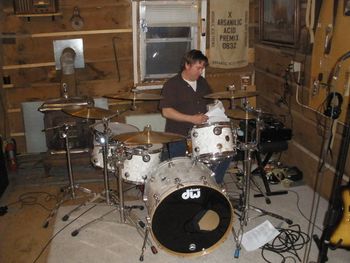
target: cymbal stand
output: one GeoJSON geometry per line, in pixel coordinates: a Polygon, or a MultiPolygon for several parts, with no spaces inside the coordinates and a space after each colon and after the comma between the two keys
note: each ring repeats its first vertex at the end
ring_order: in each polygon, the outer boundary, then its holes
{"type": "Polygon", "coordinates": [[[252,158],[252,154],[257,148],[257,143],[260,138],[259,124],[257,124],[256,135],[255,141],[248,142],[248,118],[245,121],[245,136],[244,143],[238,146],[244,153],[244,161],[243,165],[244,175],[243,185],[244,183],[243,192],[241,195],[241,204],[238,208],[241,213],[239,214],[240,226],[237,233],[233,229],[234,233],[234,238],[236,242],[236,246],[235,257],[238,258],[241,247],[241,243],[244,230],[244,227],[247,226],[249,219],[250,221],[248,210],[252,210],[261,214],[258,217],[266,215],[271,216],[286,222],[287,223],[292,225],[293,221],[289,219],[265,210],[259,208],[254,206],[250,205],[249,197],[250,193],[250,181],[254,182],[259,191],[265,196],[266,202],[270,201],[268,197],[262,191],[257,184],[253,179],[251,175],[252,158]]]}
{"type": "Polygon", "coordinates": [[[96,202],[97,200],[101,199],[106,202],[107,205],[111,205],[111,200],[109,184],[108,167],[109,159],[108,161],[109,143],[109,139],[111,132],[109,128],[109,119],[111,118],[104,118],[106,117],[102,118],[103,128],[104,126],[103,132],[99,133],[99,143],[100,143],[102,147],[103,169],[103,173],[104,189],[102,192],[95,194],[92,198],[81,204],[76,207],[63,216],[61,220],[66,221],[68,220],[70,215],[90,203],[96,202]]]}
{"type": "Polygon", "coordinates": [[[69,129],[77,124],[73,123],[68,123],[68,122],[61,125],[60,125],[45,129],[43,131],[47,132],[46,131],[54,129],[64,129],[61,133],[61,137],[65,139],[66,154],[67,162],[69,185],[61,189],[61,192],[63,192],[63,196],[58,200],[57,201],[54,207],[51,211],[48,216],[45,220],[43,224],[44,228],[48,227],[49,223],[49,222],[57,212],[62,203],[70,199],[75,199],[77,198],[76,194],[76,190],[79,190],[90,195],[94,193],[89,189],[82,187],[77,184],[75,184],[72,170],[70,150],[69,141],[69,129]]]}
{"type": "Polygon", "coordinates": [[[235,85],[233,84],[228,86],[228,90],[232,96],[230,100],[230,109],[232,109],[232,110],[236,108],[235,103],[235,99],[233,95],[233,94],[235,90],[235,85]]]}

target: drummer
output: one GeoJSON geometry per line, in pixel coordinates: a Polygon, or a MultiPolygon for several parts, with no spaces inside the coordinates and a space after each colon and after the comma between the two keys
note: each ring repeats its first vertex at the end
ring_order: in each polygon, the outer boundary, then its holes
{"type": "MultiPolygon", "coordinates": [[[[162,91],[163,98],[160,102],[159,107],[163,115],[166,119],[165,131],[179,134],[187,136],[194,125],[204,124],[209,118],[205,115],[207,100],[203,97],[212,91],[207,81],[201,75],[208,64],[208,59],[200,50],[191,50],[184,55],[181,64],[181,71],[175,76],[169,79],[164,85],[162,91]]],[[[168,144],[168,153],[170,158],[186,156],[186,141],[172,142],[168,144]]],[[[215,179],[218,184],[222,183],[226,171],[230,163],[230,160],[225,160],[210,167],[215,173],[215,179]]]]}

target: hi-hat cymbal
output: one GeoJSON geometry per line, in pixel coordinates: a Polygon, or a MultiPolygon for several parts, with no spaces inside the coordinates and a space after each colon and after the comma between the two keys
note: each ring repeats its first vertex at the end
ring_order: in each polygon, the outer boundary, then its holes
{"type": "Polygon", "coordinates": [[[67,107],[62,109],[62,111],[70,115],[77,117],[89,119],[98,119],[111,118],[117,115],[118,113],[116,112],[101,108],[95,107],[74,106],[72,107],[67,107]]]}
{"type": "Polygon", "coordinates": [[[120,93],[116,95],[108,95],[104,96],[107,98],[114,99],[135,100],[159,100],[163,98],[161,95],[146,93],[126,92],[128,93],[120,93]]]}
{"type": "Polygon", "coordinates": [[[258,95],[258,92],[256,91],[249,91],[240,90],[236,91],[228,91],[212,93],[205,96],[204,97],[204,98],[215,99],[236,99],[248,97],[253,97],[258,95]]]}
{"type": "Polygon", "coordinates": [[[131,145],[152,144],[159,144],[177,141],[186,139],[185,138],[185,136],[173,133],[161,132],[152,131],[150,126],[146,126],[142,132],[135,132],[120,134],[113,137],[114,140],[123,142],[127,145],[131,145]]]}
{"type": "Polygon", "coordinates": [[[257,115],[255,112],[252,112],[248,111],[238,108],[236,109],[230,110],[226,110],[225,113],[228,117],[234,119],[247,120],[256,119],[257,115]]]}

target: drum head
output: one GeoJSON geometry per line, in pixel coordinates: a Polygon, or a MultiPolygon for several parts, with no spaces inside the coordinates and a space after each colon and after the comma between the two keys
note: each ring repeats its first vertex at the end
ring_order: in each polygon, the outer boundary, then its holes
{"type": "Polygon", "coordinates": [[[219,191],[209,187],[200,185],[191,185],[191,186],[179,189],[165,197],[163,201],[157,206],[152,218],[152,231],[153,235],[160,245],[173,252],[182,256],[199,255],[206,253],[210,250],[215,248],[217,243],[224,240],[230,231],[232,224],[232,208],[230,203],[226,197],[219,191]]]}

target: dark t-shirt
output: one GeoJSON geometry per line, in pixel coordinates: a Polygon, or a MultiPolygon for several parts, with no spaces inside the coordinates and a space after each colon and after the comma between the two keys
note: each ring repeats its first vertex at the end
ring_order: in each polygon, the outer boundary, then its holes
{"type": "MultiPolygon", "coordinates": [[[[197,81],[197,88],[195,92],[192,87],[182,78],[181,73],[172,78],[167,81],[164,85],[162,91],[162,95],[164,98],[160,101],[159,108],[172,108],[176,110],[181,113],[191,115],[207,112],[206,104],[210,102],[203,97],[211,92],[210,86],[204,78],[200,77],[197,81]]],[[[170,119],[166,119],[166,124],[165,131],[180,134],[186,136],[188,135],[189,130],[193,127],[193,123],[184,122],[180,122],[170,119]]]]}

